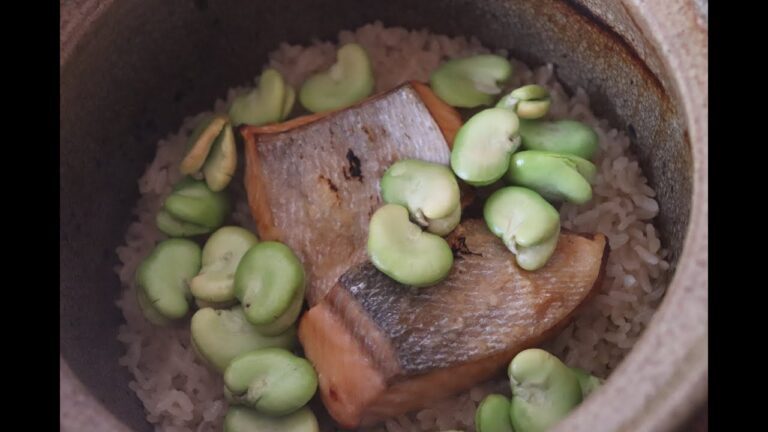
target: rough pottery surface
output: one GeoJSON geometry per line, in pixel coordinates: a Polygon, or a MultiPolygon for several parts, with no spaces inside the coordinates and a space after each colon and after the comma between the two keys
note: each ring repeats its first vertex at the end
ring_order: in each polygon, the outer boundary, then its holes
{"type": "Polygon", "coordinates": [[[383,1],[327,0],[303,1],[169,0],[157,3],[144,0],[61,0],[60,43],[60,172],[61,190],[60,217],[60,364],[61,430],[66,431],[150,431],[141,404],[128,387],[129,373],[116,362],[124,350],[115,337],[122,318],[115,304],[121,285],[111,269],[118,263],[113,249],[120,244],[138,194],[136,181],[155,150],[154,144],[186,116],[204,110],[229,87],[245,83],[259,72],[268,52],[281,42],[304,43],[315,37],[329,40],[339,31],[374,21],[453,35],[474,35],[488,46],[508,49],[512,55],[531,64],[553,63],[560,80],[570,88],[584,87],[593,102],[595,111],[626,132],[660,203],[658,225],[674,269],[666,296],[642,337],[601,390],[574,411],[556,430],[561,431],[675,431],[685,424],[706,401],[708,365],[708,230],[708,147],[707,0],[485,0],[383,1]]]}

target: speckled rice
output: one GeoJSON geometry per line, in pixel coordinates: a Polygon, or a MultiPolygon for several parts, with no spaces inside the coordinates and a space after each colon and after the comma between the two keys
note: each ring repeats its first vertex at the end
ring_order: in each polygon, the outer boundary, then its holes
{"type": "MultiPolygon", "coordinates": [[[[571,365],[581,367],[605,378],[616,367],[647,325],[665,289],[664,277],[669,266],[652,221],[658,211],[658,204],[630,149],[628,137],[591,113],[587,95],[579,88],[570,99],[555,79],[551,64],[532,70],[515,60],[514,84],[538,83],[549,87],[553,97],[551,117],[576,119],[592,125],[600,137],[600,150],[596,158],[598,173],[592,202],[584,206],[565,205],[561,210],[563,227],[578,231],[603,233],[608,237],[612,251],[601,291],[560,335],[545,346],[571,365]]],[[[119,361],[132,372],[134,379],[130,385],[144,405],[148,420],[160,431],[219,431],[226,408],[220,375],[205,368],[190,348],[188,325],[165,329],[153,327],[144,320],[136,302],[133,275],[138,264],[164,236],[155,227],[154,216],[174,182],[179,179],[178,166],[188,134],[203,114],[186,118],[178,132],[159,142],[156,156],[138,183],[141,195],[134,211],[136,220],[127,231],[125,244],[116,250],[122,264],[116,268],[124,289],[118,302],[127,323],[119,329],[118,339],[126,345],[126,354],[119,361]]],[[[376,91],[383,91],[411,78],[424,81],[443,59],[488,52],[476,39],[454,38],[398,28],[384,28],[380,22],[364,26],[353,32],[339,32],[339,43],[356,41],[364,46],[371,57],[376,76],[376,91]]],[[[472,431],[474,410],[478,402],[489,392],[509,392],[506,380],[500,379],[477,387],[464,394],[417,413],[388,420],[383,426],[389,432],[459,429],[472,431]]],[[[270,55],[269,66],[278,69],[296,89],[308,75],[329,66],[334,62],[336,43],[315,41],[307,47],[283,44],[270,55]]],[[[234,192],[239,199],[231,222],[254,229],[241,185],[234,192]]],[[[215,102],[214,111],[224,112],[234,97],[248,90],[244,88],[230,89],[226,99],[215,102]]]]}

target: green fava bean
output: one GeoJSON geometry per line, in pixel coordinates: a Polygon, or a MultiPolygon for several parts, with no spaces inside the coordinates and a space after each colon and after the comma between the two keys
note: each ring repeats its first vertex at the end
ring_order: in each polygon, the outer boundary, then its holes
{"type": "MultiPolygon", "coordinates": [[[[279,322],[283,328],[289,327],[297,318],[301,309],[294,307],[298,298],[300,303],[303,298],[305,287],[305,274],[301,262],[289,248],[281,243],[269,241],[257,244],[247,251],[240,261],[235,274],[235,294],[244,308],[245,314],[249,322],[258,326],[273,324],[279,322]]],[[[271,327],[269,333],[274,333],[283,329],[271,327]]]]}
{"type": "MultiPolygon", "coordinates": [[[[443,165],[417,160],[401,160],[392,165],[384,174],[381,180],[381,192],[383,200],[388,203],[405,206],[414,220],[422,226],[429,226],[432,220],[444,219],[439,224],[447,224],[445,218],[452,216],[455,221],[454,213],[460,206],[460,193],[458,184],[451,170],[443,165]]],[[[444,229],[449,227],[435,226],[444,229]]],[[[455,225],[448,230],[453,229],[455,225]]]]}
{"type": "Polygon", "coordinates": [[[223,129],[212,146],[210,153],[202,168],[203,174],[206,182],[211,191],[217,192],[223,190],[230,182],[236,169],[237,163],[237,152],[233,130],[228,123],[223,129]]]}
{"type": "Polygon", "coordinates": [[[582,392],[582,397],[585,398],[599,388],[602,384],[602,380],[579,368],[572,367],[571,370],[575,375],[580,385],[582,392]]]}
{"type": "Polygon", "coordinates": [[[534,271],[539,269],[545,265],[554,253],[559,240],[560,230],[560,226],[558,225],[556,233],[539,243],[532,246],[517,246],[516,263],[522,268],[529,271],[534,271]]]}
{"type": "Polygon", "coordinates": [[[258,243],[258,238],[249,231],[243,228],[234,226],[227,226],[219,229],[207,240],[202,251],[202,268],[199,274],[190,281],[190,291],[195,298],[204,301],[214,303],[221,303],[235,299],[234,284],[235,272],[242,257],[250,248],[258,243]]]}
{"type": "Polygon", "coordinates": [[[269,336],[272,336],[280,334],[295,323],[300,314],[304,304],[304,291],[303,289],[297,290],[288,307],[277,319],[270,323],[258,325],[253,324],[257,331],[261,334],[269,336]]]}
{"type": "Polygon", "coordinates": [[[216,310],[209,308],[200,309],[192,317],[190,326],[192,341],[200,357],[219,371],[223,372],[233,359],[248,352],[264,348],[279,348],[290,349],[296,345],[296,327],[292,326],[281,334],[274,336],[266,336],[259,333],[253,325],[248,322],[240,306],[236,306],[229,310],[216,310]]]}
{"type": "Polygon", "coordinates": [[[426,228],[428,232],[444,237],[454,230],[460,222],[462,214],[462,210],[461,205],[458,205],[452,213],[443,218],[430,220],[426,228]]]}
{"type": "Polygon", "coordinates": [[[143,289],[136,289],[138,303],[145,318],[151,323],[157,326],[161,326],[162,327],[170,325],[173,321],[163,316],[151,303],[143,289]]]}
{"type": "Polygon", "coordinates": [[[505,396],[498,394],[492,394],[485,397],[478,407],[475,416],[475,426],[476,432],[514,432],[511,423],[509,415],[510,407],[510,401],[505,396]]]}
{"type": "Polygon", "coordinates": [[[513,428],[516,432],[546,432],[566,416],[575,407],[582,401],[581,390],[577,379],[573,372],[556,357],[541,349],[528,349],[516,355],[510,364],[508,371],[513,395],[511,400],[510,417],[513,428]]]}
{"type": "Polygon", "coordinates": [[[281,114],[281,120],[285,119],[289,116],[293,109],[295,102],[296,97],[296,93],[294,89],[290,85],[286,84],[286,93],[284,103],[283,110],[281,114]]]}
{"type": "Polygon", "coordinates": [[[230,301],[235,299],[235,272],[241,259],[249,249],[259,242],[258,238],[246,229],[234,226],[221,227],[207,239],[203,248],[203,267],[198,275],[190,281],[189,288],[195,298],[208,303],[218,304],[230,301]]]}
{"type": "Polygon", "coordinates": [[[308,407],[304,407],[286,416],[276,417],[265,415],[255,410],[246,407],[238,406],[231,406],[225,416],[223,430],[225,432],[319,432],[319,424],[314,414],[308,407]]]}
{"type": "Polygon", "coordinates": [[[452,168],[457,177],[474,186],[484,186],[493,183],[501,178],[508,169],[511,155],[518,149],[520,142],[517,134],[519,123],[517,116],[511,110],[500,108],[491,108],[482,111],[469,119],[459,130],[455,138],[450,160],[452,168]]]}
{"type": "Polygon", "coordinates": [[[514,90],[504,97],[497,103],[496,107],[512,109],[517,114],[520,119],[536,119],[545,116],[549,109],[551,102],[548,90],[542,86],[538,85],[527,85],[514,90]]]}
{"type": "Polygon", "coordinates": [[[501,238],[505,244],[513,253],[517,253],[519,247],[528,247],[536,245],[550,238],[558,232],[560,220],[559,214],[555,208],[534,191],[522,187],[508,186],[500,189],[493,193],[487,200],[484,207],[484,218],[488,227],[493,233],[501,238]]]}
{"type": "Polygon", "coordinates": [[[387,204],[376,211],[371,218],[367,246],[368,253],[374,266],[394,280],[403,284],[418,287],[433,285],[447,276],[453,264],[453,256],[451,248],[443,238],[424,231],[417,225],[409,221],[407,208],[394,204],[387,204]]]}
{"type": "Polygon", "coordinates": [[[596,167],[589,161],[573,155],[530,150],[514,154],[510,163],[506,178],[510,183],[532,189],[536,191],[547,199],[555,201],[567,201],[577,204],[584,204],[590,201],[592,197],[591,183],[596,175],[596,167]]]}
{"type": "MultiPolygon", "coordinates": [[[[239,402],[238,398],[234,396],[230,390],[225,386],[224,387],[223,392],[225,399],[229,404],[231,406],[233,406],[239,403],[239,402]]],[[[193,347],[194,349],[194,344],[193,347]]]]}
{"type": "Polygon", "coordinates": [[[187,284],[188,280],[199,271],[201,263],[201,251],[199,246],[190,240],[182,239],[170,239],[160,242],[154,249],[142,262],[138,268],[136,274],[138,289],[143,290],[145,297],[145,316],[154,321],[150,316],[156,314],[168,320],[180,319],[187,314],[191,297],[187,284]],[[151,306],[150,312],[147,314],[147,306],[151,306]]]}
{"type": "Polygon", "coordinates": [[[374,91],[374,77],[372,67],[365,49],[357,44],[351,43],[343,46],[337,51],[337,61],[329,70],[312,76],[304,82],[299,93],[300,103],[311,112],[320,112],[344,108],[364,99],[374,91]]]}
{"type": "Polygon", "coordinates": [[[178,184],[175,189],[165,200],[164,209],[172,218],[180,222],[209,228],[209,231],[218,228],[223,222],[230,208],[229,198],[224,191],[214,192],[210,190],[204,181],[186,179],[178,184]]]}
{"type": "Polygon", "coordinates": [[[156,224],[160,231],[171,237],[190,237],[205,234],[211,231],[211,228],[190,223],[180,221],[172,216],[168,211],[161,209],[156,216],[156,224]]]}
{"type": "Polygon", "coordinates": [[[591,159],[594,155],[598,148],[598,136],[591,127],[583,123],[572,120],[549,121],[537,120],[521,120],[519,133],[522,140],[522,146],[526,149],[548,151],[570,154],[586,159],[591,159]]]}
{"type": "Polygon", "coordinates": [[[188,144],[188,151],[180,165],[180,172],[185,175],[192,175],[198,172],[202,167],[207,158],[211,148],[227,124],[228,120],[226,116],[222,115],[212,115],[205,118],[191,134],[188,144]]]}
{"type": "Polygon", "coordinates": [[[227,368],[224,374],[224,382],[232,398],[241,403],[267,415],[280,416],[292,413],[306,404],[314,395],[318,386],[317,375],[308,360],[296,356],[286,350],[278,348],[266,348],[244,354],[235,358],[227,368]]]}
{"type": "Polygon", "coordinates": [[[273,69],[266,69],[259,78],[259,84],[257,88],[244,95],[237,97],[233,102],[229,110],[229,115],[234,127],[244,124],[258,126],[280,121],[284,114],[287,103],[293,103],[285,82],[281,74],[273,69]]]}
{"type": "Polygon", "coordinates": [[[483,54],[470,57],[450,60],[444,63],[436,70],[432,74],[430,78],[430,85],[432,89],[443,101],[455,107],[472,108],[479,106],[492,104],[495,95],[501,92],[500,85],[507,81],[512,73],[512,64],[505,58],[497,55],[483,54]]]}

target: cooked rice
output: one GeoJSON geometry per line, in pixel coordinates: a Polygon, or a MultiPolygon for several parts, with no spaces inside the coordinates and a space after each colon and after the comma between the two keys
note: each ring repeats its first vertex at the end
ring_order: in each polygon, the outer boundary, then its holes
{"type": "MultiPolygon", "coordinates": [[[[514,60],[514,85],[534,83],[545,85],[553,94],[550,115],[554,119],[571,118],[590,124],[599,136],[600,149],[595,160],[598,171],[591,203],[581,206],[566,204],[561,208],[562,226],[568,229],[586,232],[600,231],[607,236],[612,250],[600,292],[575,318],[571,324],[545,346],[570,365],[583,368],[598,376],[607,377],[633,345],[649,322],[665,288],[664,276],[669,265],[652,221],[659,209],[655,196],[629,147],[628,137],[591,113],[588,95],[580,88],[569,98],[554,76],[552,64],[533,69],[514,60]]],[[[128,350],[119,362],[132,372],[134,379],[129,385],[145,406],[148,421],[163,431],[218,431],[227,408],[220,375],[207,369],[193,352],[187,322],[173,328],[157,328],[145,321],[136,301],[134,273],[139,263],[164,236],[155,226],[154,217],[172,186],[181,176],[178,169],[188,134],[205,113],[185,119],[178,132],[159,142],[156,156],[138,183],[141,196],[134,210],[136,220],[126,232],[126,244],[116,249],[122,264],[115,268],[124,288],[119,304],[127,323],[120,327],[118,338],[128,350]]],[[[339,43],[356,42],[365,47],[371,58],[376,77],[376,91],[386,90],[408,80],[428,80],[429,74],[445,59],[490,52],[475,39],[456,38],[399,28],[386,28],[379,22],[339,33],[339,43]]],[[[506,380],[501,379],[478,386],[466,393],[416,413],[388,420],[380,428],[390,432],[458,429],[472,431],[474,411],[479,401],[490,392],[510,393],[506,380]]],[[[278,69],[290,84],[298,89],[305,78],[333,64],[337,44],[314,41],[309,47],[283,44],[269,56],[269,66],[278,69]]],[[[238,201],[231,222],[254,229],[241,184],[233,188],[238,201]]],[[[216,101],[213,111],[224,112],[234,98],[249,88],[232,88],[225,99],[216,101]]],[[[496,54],[508,55],[503,49],[496,54]]]]}

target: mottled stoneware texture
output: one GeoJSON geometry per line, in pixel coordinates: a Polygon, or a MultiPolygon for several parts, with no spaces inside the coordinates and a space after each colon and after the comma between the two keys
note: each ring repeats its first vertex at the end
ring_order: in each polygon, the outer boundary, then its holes
{"type": "Polygon", "coordinates": [[[121,286],[111,268],[118,263],[114,254],[131,219],[130,209],[138,196],[136,180],[153,155],[156,141],[179,125],[184,116],[206,109],[229,87],[249,82],[280,41],[305,42],[313,37],[332,38],[340,29],[351,28],[378,19],[386,24],[428,29],[451,35],[475,35],[488,46],[508,48],[516,56],[531,63],[554,62],[558,75],[569,87],[582,86],[590,93],[597,112],[628,133],[661,203],[659,222],[665,246],[671,248],[674,272],[667,295],[645,334],[602,389],[583,404],[557,429],[564,431],[662,431],[678,429],[706,399],[708,363],[707,192],[707,2],[688,0],[385,0],[293,0],[289,1],[181,0],[147,1],[73,0],[61,2],[60,264],[61,424],[65,431],[152,430],[144,421],[141,405],[128,388],[129,375],[116,363],[123,350],[115,338],[121,316],[114,304],[121,286]]]}

